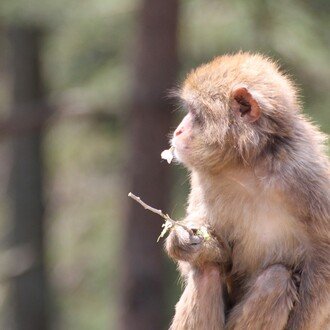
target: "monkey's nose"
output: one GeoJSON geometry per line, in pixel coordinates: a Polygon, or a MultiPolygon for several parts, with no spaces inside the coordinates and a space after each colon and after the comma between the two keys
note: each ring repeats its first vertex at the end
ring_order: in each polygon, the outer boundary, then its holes
{"type": "Polygon", "coordinates": [[[181,128],[177,128],[179,129],[175,130],[174,135],[177,136],[183,133],[183,129],[181,128]]]}

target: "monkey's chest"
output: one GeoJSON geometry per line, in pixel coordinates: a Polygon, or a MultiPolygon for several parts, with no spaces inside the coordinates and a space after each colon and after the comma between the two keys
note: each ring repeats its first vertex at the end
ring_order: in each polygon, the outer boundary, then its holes
{"type": "Polygon", "coordinates": [[[233,270],[242,271],[253,272],[257,269],[276,263],[283,263],[287,265],[294,265],[298,263],[304,251],[303,236],[299,225],[293,215],[282,205],[273,201],[264,199],[257,202],[251,201],[241,202],[241,208],[234,205],[231,207],[227,204],[225,209],[219,208],[218,218],[213,220],[218,232],[222,233],[225,238],[232,247],[232,256],[233,270]]]}

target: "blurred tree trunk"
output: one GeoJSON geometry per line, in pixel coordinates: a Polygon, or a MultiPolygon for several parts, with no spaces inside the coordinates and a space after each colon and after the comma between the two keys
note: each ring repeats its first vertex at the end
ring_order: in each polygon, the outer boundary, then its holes
{"type": "Polygon", "coordinates": [[[10,194],[12,206],[12,234],[11,239],[12,249],[19,252],[13,263],[21,265],[21,270],[12,277],[12,328],[16,330],[39,330],[48,329],[47,300],[47,283],[45,274],[43,233],[44,229],[43,172],[43,160],[42,149],[43,127],[41,118],[44,95],[43,85],[41,77],[40,56],[40,45],[41,31],[37,28],[26,26],[13,26],[8,29],[8,37],[11,49],[10,60],[10,65],[12,81],[12,97],[11,114],[18,126],[27,123],[36,123],[31,125],[29,130],[18,130],[12,138],[12,167],[10,185],[10,194]]]}
{"type": "MultiPolygon", "coordinates": [[[[164,210],[168,210],[169,192],[169,166],[160,160],[160,154],[162,150],[168,147],[168,134],[170,130],[171,116],[171,107],[166,97],[169,89],[174,86],[178,66],[177,47],[178,0],[143,0],[140,13],[139,30],[136,47],[134,76],[130,115],[129,139],[130,147],[130,158],[128,178],[130,191],[140,196],[148,203],[164,210]]],[[[165,328],[165,307],[164,296],[165,290],[164,275],[164,255],[162,243],[157,244],[156,240],[161,230],[161,221],[153,214],[145,210],[135,202],[129,201],[123,252],[124,274],[122,288],[123,295],[121,329],[133,330],[161,329],[165,328]]]]}

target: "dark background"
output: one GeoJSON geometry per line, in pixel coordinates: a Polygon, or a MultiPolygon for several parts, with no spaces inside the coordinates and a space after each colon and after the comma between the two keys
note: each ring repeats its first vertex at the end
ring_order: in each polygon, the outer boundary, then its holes
{"type": "Polygon", "coordinates": [[[161,230],[161,218],[144,210],[126,197],[129,190],[141,196],[145,201],[168,212],[175,219],[182,217],[188,188],[187,172],[179,166],[169,166],[160,159],[160,152],[168,147],[168,133],[173,130],[181,115],[175,102],[167,97],[170,89],[178,85],[190,69],[219,55],[240,50],[263,53],[279,61],[284,70],[289,73],[301,88],[304,109],[326,134],[330,132],[330,65],[330,2],[326,0],[181,0],[32,0],[28,1],[2,0],[0,4],[0,315],[0,329],[40,330],[47,329],[122,329],[129,330],[166,329],[181,289],[175,266],[166,259],[161,242],[157,244],[156,240],[161,230]]]}

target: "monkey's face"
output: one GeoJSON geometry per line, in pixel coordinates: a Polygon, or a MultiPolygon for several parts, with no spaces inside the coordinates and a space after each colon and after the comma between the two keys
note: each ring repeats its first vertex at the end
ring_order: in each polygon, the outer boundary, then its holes
{"type": "MultiPolygon", "coordinates": [[[[219,122],[217,123],[217,127],[212,127],[212,123],[208,121],[205,115],[200,111],[201,109],[196,110],[196,108],[189,106],[187,113],[173,134],[172,142],[176,159],[181,162],[189,168],[201,168],[205,169],[208,167],[221,164],[219,163],[222,153],[222,144],[218,143],[219,139],[215,137],[219,135],[219,122]],[[211,133],[211,140],[207,135],[211,133]]],[[[223,133],[225,131],[225,127],[222,130],[223,133]]],[[[227,126],[227,122],[225,121],[225,126],[227,126]]]]}
{"type": "Polygon", "coordinates": [[[295,89],[292,83],[282,74],[278,70],[277,65],[265,58],[243,53],[237,55],[220,57],[192,71],[188,76],[178,94],[179,97],[188,113],[184,118],[174,133],[172,143],[175,148],[175,155],[177,159],[191,169],[196,169],[218,171],[226,166],[241,165],[245,166],[253,163],[259,156],[270,152],[274,153],[274,145],[278,149],[278,141],[284,141],[290,135],[292,122],[295,115],[295,109],[299,109],[295,89]]]}
{"type": "Polygon", "coordinates": [[[174,132],[172,142],[175,152],[176,159],[181,162],[189,168],[205,171],[217,172],[227,166],[239,165],[242,161],[246,162],[260,147],[263,143],[259,130],[260,107],[256,100],[246,88],[235,86],[221,95],[218,92],[217,99],[208,98],[208,95],[204,96],[200,93],[196,96],[196,90],[186,89],[185,92],[188,96],[184,101],[184,107],[188,110],[187,114],[174,132]]]}

